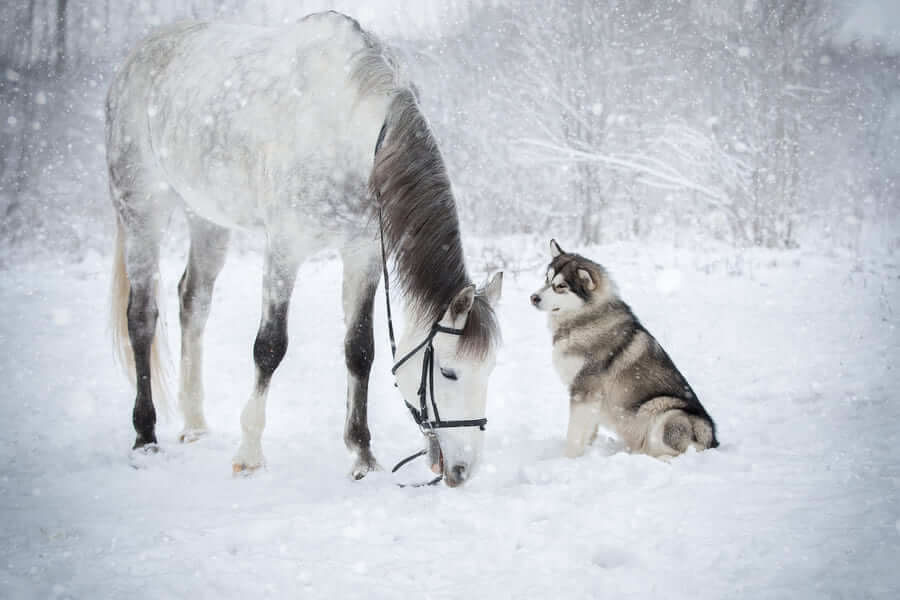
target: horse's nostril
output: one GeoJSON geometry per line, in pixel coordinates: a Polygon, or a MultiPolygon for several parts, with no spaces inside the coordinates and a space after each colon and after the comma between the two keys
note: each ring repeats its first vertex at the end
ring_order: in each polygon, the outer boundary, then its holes
{"type": "Polygon", "coordinates": [[[459,464],[454,466],[449,470],[451,471],[445,475],[445,482],[451,487],[456,487],[462,484],[467,479],[467,470],[465,465],[459,464]]]}
{"type": "Polygon", "coordinates": [[[536,306],[540,305],[541,300],[540,296],[536,294],[532,294],[531,297],[531,303],[536,306]]]}

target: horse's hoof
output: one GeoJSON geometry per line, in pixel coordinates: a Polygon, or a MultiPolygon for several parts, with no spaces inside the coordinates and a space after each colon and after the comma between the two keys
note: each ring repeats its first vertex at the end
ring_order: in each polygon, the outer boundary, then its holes
{"type": "Polygon", "coordinates": [[[233,476],[238,477],[249,477],[258,471],[259,471],[262,465],[248,465],[240,463],[234,463],[232,467],[233,472],[233,476]]]}
{"type": "Polygon", "coordinates": [[[149,443],[139,442],[136,441],[132,449],[132,453],[139,454],[148,455],[152,455],[157,453],[160,449],[156,441],[150,442],[149,443]]]}
{"type": "Polygon", "coordinates": [[[178,441],[181,443],[193,443],[207,436],[209,432],[207,428],[193,428],[184,430],[179,434],[178,441]]]}
{"type": "Polygon", "coordinates": [[[354,480],[359,480],[363,478],[371,471],[380,470],[380,467],[373,457],[370,456],[366,458],[358,458],[355,463],[352,469],[351,474],[354,480]]]}
{"type": "Polygon", "coordinates": [[[158,449],[156,435],[151,434],[152,438],[146,439],[139,434],[136,438],[132,450],[135,451],[146,449],[147,452],[156,452],[158,449]]]}

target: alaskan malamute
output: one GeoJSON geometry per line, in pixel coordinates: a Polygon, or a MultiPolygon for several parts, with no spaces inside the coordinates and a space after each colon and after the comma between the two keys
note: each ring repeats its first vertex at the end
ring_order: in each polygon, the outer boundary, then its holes
{"type": "Polygon", "coordinates": [[[603,267],[577,254],[565,253],[554,239],[550,241],[552,259],[547,272],[545,285],[531,296],[531,303],[540,310],[547,312],[553,339],[553,364],[570,393],[570,410],[566,454],[570,457],[580,456],[596,434],[599,425],[616,432],[631,452],[641,452],[654,456],[673,456],[683,452],[692,445],[699,450],[718,446],[714,423],[683,376],[657,341],[641,324],[628,305],[619,298],[614,284],[603,267]]]}

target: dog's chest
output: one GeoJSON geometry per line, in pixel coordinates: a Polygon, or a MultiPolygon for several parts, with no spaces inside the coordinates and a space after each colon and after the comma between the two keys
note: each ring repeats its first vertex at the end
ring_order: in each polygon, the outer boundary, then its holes
{"type": "Polygon", "coordinates": [[[559,341],[553,345],[553,351],[552,360],[554,367],[564,384],[571,385],[575,378],[584,366],[585,361],[585,357],[579,354],[568,351],[568,344],[563,341],[559,341]]]}

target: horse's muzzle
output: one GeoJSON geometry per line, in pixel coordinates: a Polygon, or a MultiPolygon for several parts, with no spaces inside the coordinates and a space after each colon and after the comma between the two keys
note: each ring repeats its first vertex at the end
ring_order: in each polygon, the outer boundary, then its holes
{"type": "Polygon", "coordinates": [[[449,487],[456,487],[463,484],[468,479],[469,471],[465,464],[457,464],[444,471],[444,480],[449,487]]]}

